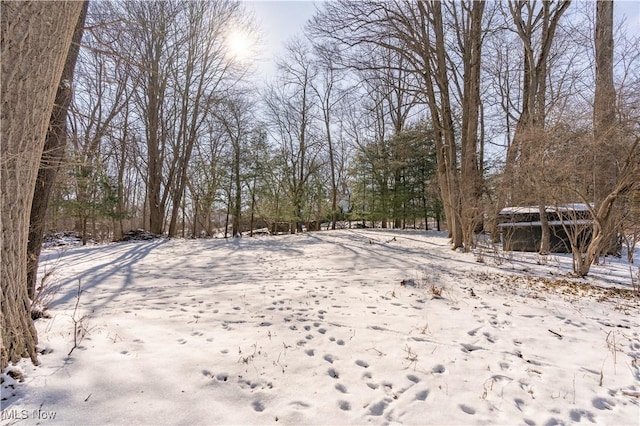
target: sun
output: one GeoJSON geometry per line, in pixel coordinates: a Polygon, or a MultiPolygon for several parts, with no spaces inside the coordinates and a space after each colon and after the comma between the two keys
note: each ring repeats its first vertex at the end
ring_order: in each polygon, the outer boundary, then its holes
{"type": "Polygon", "coordinates": [[[252,55],[253,45],[254,44],[250,35],[244,30],[235,28],[229,31],[226,38],[226,44],[228,52],[234,59],[243,60],[249,59],[252,55]]]}

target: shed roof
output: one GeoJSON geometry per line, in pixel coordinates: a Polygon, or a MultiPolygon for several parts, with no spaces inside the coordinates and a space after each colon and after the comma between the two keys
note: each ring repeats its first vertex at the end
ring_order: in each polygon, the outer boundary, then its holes
{"type": "MultiPolygon", "coordinates": [[[[569,226],[592,225],[594,220],[585,219],[580,220],[565,220],[563,221],[559,220],[553,221],[548,221],[548,226],[569,226]]],[[[542,221],[534,221],[532,222],[514,222],[502,223],[497,226],[501,228],[516,227],[533,227],[542,226],[542,221]]]]}
{"type": "MultiPolygon", "coordinates": [[[[576,211],[588,211],[594,208],[593,202],[589,205],[582,203],[569,203],[565,204],[544,206],[547,213],[576,211]]],[[[503,208],[498,215],[532,214],[539,214],[539,206],[513,206],[503,208]]]]}

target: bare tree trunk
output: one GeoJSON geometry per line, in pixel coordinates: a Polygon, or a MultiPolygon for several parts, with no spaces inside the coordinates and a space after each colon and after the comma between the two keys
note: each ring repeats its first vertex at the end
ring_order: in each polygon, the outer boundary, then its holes
{"type": "Polygon", "coordinates": [[[436,67],[435,78],[440,94],[440,100],[439,105],[441,133],[443,144],[444,161],[445,165],[446,193],[447,198],[443,200],[446,207],[445,212],[449,213],[447,219],[454,249],[464,247],[462,226],[460,184],[458,175],[457,152],[453,119],[450,102],[449,83],[449,77],[446,72],[448,66],[442,9],[440,2],[432,2],[432,8],[435,38],[435,57],[436,67]]]}
{"type": "Polygon", "coordinates": [[[193,206],[194,212],[193,212],[192,233],[192,237],[196,239],[197,233],[197,225],[199,210],[198,211],[199,200],[197,194],[193,196],[193,206]]]}
{"type": "Polygon", "coordinates": [[[31,209],[27,253],[28,257],[27,270],[27,282],[29,298],[33,299],[35,291],[38,262],[41,250],[45,223],[45,218],[51,194],[53,190],[59,168],[64,158],[67,142],[67,116],[72,97],[72,83],[89,2],[85,1],[76,25],[72,40],[58,87],[45,141],[44,149],[38,172],[31,209]]]}
{"type": "Polygon", "coordinates": [[[2,341],[0,370],[24,357],[30,357],[37,364],[36,344],[37,335],[30,316],[30,305],[27,288],[27,243],[29,227],[29,217],[39,163],[43,150],[46,133],[56,94],[73,34],[83,3],[58,1],[54,2],[3,2],[1,18],[2,62],[2,93],[1,132],[3,140],[0,149],[0,181],[2,200],[0,209],[2,260],[0,303],[2,307],[0,320],[2,341]]]}
{"type": "Polygon", "coordinates": [[[539,254],[548,254],[550,251],[550,229],[547,216],[546,206],[543,202],[539,202],[539,213],[541,225],[541,240],[539,250],[539,254]]]}
{"type": "Polygon", "coordinates": [[[464,81],[461,154],[461,174],[460,178],[461,194],[461,221],[463,225],[463,241],[465,249],[469,250],[473,244],[473,236],[476,228],[482,219],[481,201],[482,191],[482,177],[481,168],[478,162],[478,135],[481,99],[480,101],[480,89],[482,33],[481,26],[485,3],[480,0],[464,7],[471,7],[469,27],[464,34],[466,45],[462,46],[464,53],[463,57],[464,69],[464,81]]]}
{"type": "Polygon", "coordinates": [[[250,223],[250,227],[249,225],[250,231],[250,237],[253,237],[254,226],[255,206],[256,202],[255,187],[255,180],[254,182],[254,186],[252,192],[251,190],[251,194],[250,223]]]}
{"type": "Polygon", "coordinates": [[[232,233],[234,238],[241,237],[240,223],[241,215],[241,187],[240,164],[240,140],[235,140],[234,149],[233,178],[235,182],[235,194],[233,212],[233,216],[232,233]]]}
{"type": "MultiPolygon", "coordinates": [[[[613,34],[613,1],[596,2],[595,49],[595,91],[593,124],[594,128],[594,163],[593,167],[594,179],[594,200],[597,210],[612,191],[617,177],[616,156],[618,142],[616,136],[616,96],[613,78],[613,51],[614,47],[613,34]]],[[[602,229],[603,237],[607,242],[602,245],[603,253],[615,254],[617,250],[617,235],[615,225],[616,219],[612,218],[602,229]]]]}
{"type": "Polygon", "coordinates": [[[127,152],[128,132],[128,119],[129,115],[128,110],[125,113],[125,119],[123,127],[123,132],[120,143],[120,154],[117,177],[117,222],[114,233],[114,240],[118,241],[122,239],[124,233],[124,229],[123,221],[125,214],[124,189],[124,176],[126,169],[127,152]]]}
{"type": "Polygon", "coordinates": [[[592,233],[592,237],[584,255],[579,263],[579,267],[576,273],[581,277],[586,276],[589,272],[592,264],[609,244],[609,235],[607,231],[611,226],[611,222],[615,216],[614,205],[619,197],[636,191],[640,191],[640,138],[637,137],[630,150],[624,165],[621,170],[620,177],[612,191],[608,194],[596,209],[593,214],[594,223],[592,233]]]}
{"type": "Polygon", "coordinates": [[[225,220],[224,238],[227,239],[228,237],[229,218],[231,213],[232,199],[233,178],[232,180],[231,176],[229,180],[229,185],[227,193],[227,204],[225,220]]]}

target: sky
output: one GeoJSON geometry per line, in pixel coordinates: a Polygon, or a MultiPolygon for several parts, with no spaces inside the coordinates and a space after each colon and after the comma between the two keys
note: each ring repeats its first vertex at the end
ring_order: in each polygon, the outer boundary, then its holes
{"type": "Polygon", "coordinates": [[[624,0],[614,3],[614,14],[618,14],[617,18],[618,16],[626,16],[628,26],[630,31],[638,36],[640,33],[640,0],[624,0]]]}
{"type": "Polygon", "coordinates": [[[256,21],[262,32],[262,44],[260,48],[260,58],[259,73],[269,78],[274,77],[276,68],[274,61],[276,57],[282,54],[284,43],[296,35],[302,35],[306,21],[312,17],[316,9],[317,2],[309,1],[246,1],[242,3],[255,14],[256,21]]]}
{"type": "MultiPolygon", "coordinates": [[[[312,17],[321,2],[301,0],[291,1],[244,1],[245,6],[255,14],[255,18],[262,32],[263,44],[260,49],[261,60],[259,67],[259,74],[267,78],[274,77],[276,69],[273,59],[283,52],[283,45],[287,40],[296,35],[301,35],[306,21],[312,17]]],[[[625,17],[629,32],[640,36],[640,0],[620,0],[615,2],[614,11],[616,23],[625,17]]]]}

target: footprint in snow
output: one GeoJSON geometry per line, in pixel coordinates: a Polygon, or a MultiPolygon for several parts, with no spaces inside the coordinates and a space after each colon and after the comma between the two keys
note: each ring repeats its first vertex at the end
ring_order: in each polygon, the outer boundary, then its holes
{"type": "Polygon", "coordinates": [[[369,364],[365,361],[361,360],[357,360],[355,361],[356,365],[357,365],[364,368],[368,368],[369,366],[369,364]]]}
{"type": "Polygon", "coordinates": [[[474,329],[473,329],[467,332],[468,335],[471,336],[475,336],[478,331],[479,330],[483,327],[479,327],[474,329]]]}
{"type": "Polygon", "coordinates": [[[339,408],[344,411],[350,411],[351,409],[350,403],[346,401],[342,400],[341,400],[339,401],[338,402],[339,408]]]}
{"type": "Polygon", "coordinates": [[[305,353],[309,356],[314,356],[315,354],[314,350],[312,349],[307,349],[309,350],[305,350],[305,353]]]}
{"type": "Polygon", "coordinates": [[[187,342],[186,340],[181,338],[182,339],[178,339],[177,342],[181,344],[186,344],[187,342]]]}
{"type": "Polygon", "coordinates": [[[263,403],[261,401],[257,400],[256,400],[252,402],[252,406],[255,411],[260,412],[264,411],[265,407],[263,403]]]}
{"type": "Polygon", "coordinates": [[[615,403],[611,400],[605,398],[597,397],[592,400],[592,405],[596,408],[600,410],[612,410],[615,405],[615,403]]]}
{"type": "Polygon", "coordinates": [[[446,368],[443,365],[439,364],[435,366],[434,366],[431,371],[435,374],[443,374],[446,372],[446,368]]]}
{"type": "Polygon", "coordinates": [[[417,393],[416,394],[416,400],[423,401],[425,401],[427,398],[429,394],[429,390],[424,390],[417,393]]]}
{"type": "Polygon", "coordinates": [[[331,364],[334,362],[334,359],[332,355],[328,354],[324,356],[323,359],[331,364]]]}
{"type": "Polygon", "coordinates": [[[570,416],[573,422],[579,423],[581,420],[583,416],[592,423],[596,423],[593,413],[583,409],[574,409],[570,411],[570,416]]]}
{"type": "Polygon", "coordinates": [[[476,412],[477,411],[473,408],[464,404],[460,404],[459,406],[461,410],[467,414],[472,415],[474,415],[476,412]]]}
{"type": "Polygon", "coordinates": [[[461,344],[463,353],[464,352],[471,352],[484,349],[483,347],[478,346],[470,344],[461,344]]]}
{"type": "Polygon", "coordinates": [[[339,377],[339,373],[334,369],[332,368],[328,370],[328,375],[333,378],[336,379],[340,378],[339,377]]]}
{"type": "Polygon", "coordinates": [[[344,385],[340,384],[336,384],[335,387],[335,389],[342,393],[346,394],[347,393],[347,389],[344,385]]]}
{"type": "Polygon", "coordinates": [[[491,343],[495,343],[497,339],[489,333],[487,332],[483,333],[483,334],[487,340],[487,341],[491,343]]]}
{"type": "Polygon", "coordinates": [[[381,416],[389,403],[385,400],[383,400],[370,406],[369,410],[370,410],[371,415],[376,416],[381,416]]]}
{"type": "Polygon", "coordinates": [[[417,376],[413,375],[409,374],[411,375],[407,375],[407,379],[415,384],[416,384],[421,381],[420,380],[417,376]]]}

